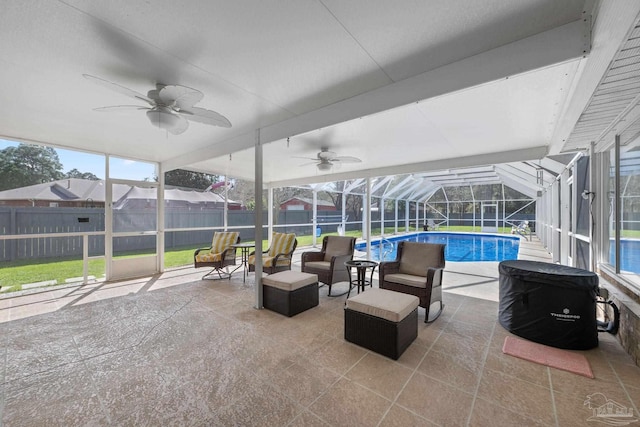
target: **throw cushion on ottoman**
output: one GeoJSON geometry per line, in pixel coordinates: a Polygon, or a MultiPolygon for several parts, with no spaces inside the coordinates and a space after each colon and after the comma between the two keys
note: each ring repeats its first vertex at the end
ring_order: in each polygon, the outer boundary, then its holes
{"type": "Polygon", "coordinates": [[[398,292],[376,288],[367,291],[347,299],[345,307],[345,339],[348,341],[393,359],[397,360],[417,336],[417,329],[418,321],[417,310],[419,303],[419,298],[415,296],[398,292]]]}
{"type": "Polygon", "coordinates": [[[263,307],[289,317],[293,316],[310,308],[317,306],[319,302],[318,278],[316,274],[305,273],[289,270],[265,276],[262,280],[263,288],[263,307]]]}

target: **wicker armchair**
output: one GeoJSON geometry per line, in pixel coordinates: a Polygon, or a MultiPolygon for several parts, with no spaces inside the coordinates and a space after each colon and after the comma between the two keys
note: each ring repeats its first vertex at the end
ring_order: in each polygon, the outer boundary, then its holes
{"type": "MultiPolygon", "coordinates": [[[[297,241],[295,233],[273,233],[273,235],[270,247],[267,251],[263,251],[263,272],[270,274],[287,270],[291,270],[291,266],[293,254],[297,246],[297,241]]],[[[255,251],[248,256],[248,267],[250,272],[255,270],[255,251]]]]}
{"type": "Polygon", "coordinates": [[[223,270],[227,266],[236,264],[236,249],[231,246],[240,242],[240,237],[238,232],[215,232],[213,236],[211,247],[197,249],[194,254],[194,264],[195,268],[204,267],[212,267],[211,271],[203,276],[202,279],[217,279],[211,275],[217,272],[218,279],[231,278],[231,273],[223,270]]]}
{"type": "Polygon", "coordinates": [[[403,241],[398,243],[397,257],[395,261],[379,263],[379,288],[415,295],[419,297],[419,306],[425,308],[425,324],[434,321],[441,313],[444,307],[442,300],[442,278],[445,265],[445,244],[420,243],[403,241]],[[429,320],[430,307],[435,303],[439,304],[438,312],[429,320]]]}
{"type": "Polygon", "coordinates": [[[321,252],[304,252],[301,256],[301,271],[306,273],[317,274],[319,282],[326,284],[328,287],[328,296],[339,296],[337,295],[331,295],[331,288],[332,284],[343,281],[350,281],[350,275],[343,262],[353,259],[356,237],[338,236],[325,236],[323,240],[321,252]]]}

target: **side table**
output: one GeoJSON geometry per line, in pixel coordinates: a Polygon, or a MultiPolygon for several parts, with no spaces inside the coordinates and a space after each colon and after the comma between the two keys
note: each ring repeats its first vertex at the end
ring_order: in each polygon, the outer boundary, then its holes
{"type": "Polygon", "coordinates": [[[243,268],[243,282],[246,282],[246,278],[248,274],[248,261],[249,253],[252,248],[255,248],[255,244],[251,243],[239,243],[231,246],[232,248],[241,250],[241,263],[235,271],[242,266],[243,268]]]}
{"type": "Polygon", "coordinates": [[[349,290],[347,294],[347,299],[349,298],[350,292],[353,287],[356,286],[358,290],[358,293],[360,293],[360,287],[364,293],[366,284],[372,287],[373,281],[373,274],[375,269],[378,265],[378,262],[369,260],[352,260],[348,261],[345,261],[345,265],[349,272],[350,279],[350,283],[349,290]],[[351,273],[351,268],[356,268],[356,279],[354,283],[351,273]],[[369,280],[367,280],[366,275],[367,269],[371,269],[369,280]]]}

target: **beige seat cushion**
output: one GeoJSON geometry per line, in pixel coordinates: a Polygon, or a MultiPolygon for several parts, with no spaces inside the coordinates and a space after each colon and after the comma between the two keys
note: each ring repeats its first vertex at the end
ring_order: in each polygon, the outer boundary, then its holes
{"type": "Polygon", "coordinates": [[[347,299],[345,307],[346,308],[397,323],[403,319],[419,306],[419,298],[415,296],[385,289],[373,288],[347,299]]]}
{"type": "Polygon", "coordinates": [[[262,281],[263,285],[287,291],[292,291],[314,283],[318,283],[318,277],[316,274],[312,274],[288,270],[263,277],[262,281]]]}
{"type": "Polygon", "coordinates": [[[407,274],[398,273],[394,274],[389,274],[384,276],[385,282],[391,282],[414,287],[419,288],[426,288],[427,283],[425,276],[416,276],[407,274]]]}
{"type": "Polygon", "coordinates": [[[314,261],[312,262],[307,262],[305,263],[305,267],[310,268],[317,270],[321,270],[329,271],[331,266],[331,263],[327,261],[314,261]]]}

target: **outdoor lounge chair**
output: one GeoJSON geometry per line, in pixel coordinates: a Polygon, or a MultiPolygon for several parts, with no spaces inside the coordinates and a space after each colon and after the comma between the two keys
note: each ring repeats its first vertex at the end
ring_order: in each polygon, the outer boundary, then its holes
{"type": "Polygon", "coordinates": [[[343,281],[347,282],[350,281],[350,274],[345,266],[344,262],[352,259],[355,248],[355,237],[340,236],[331,235],[323,238],[322,248],[320,252],[303,252],[301,258],[301,271],[306,273],[317,274],[319,282],[326,284],[328,287],[328,296],[340,296],[338,295],[331,295],[331,288],[332,284],[343,281]]]}
{"type": "Polygon", "coordinates": [[[224,270],[225,267],[236,264],[236,249],[231,246],[240,242],[240,237],[238,232],[215,232],[213,236],[211,247],[197,249],[194,254],[194,264],[195,268],[204,267],[212,267],[211,271],[203,276],[202,279],[217,279],[212,275],[217,272],[218,279],[231,278],[231,273],[224,270]]]}
{"type": "Polygon", "coordinates": [[[423,228],[424,231],[431,231],[438,230],[439,228],[438,224],[435,223],[433,219],[429,219],[426,224],[423,228]]]}
{"type": "Polygon", "coordinates": [[[442,302],[442,278],[445,265],[445,244],[436,244],[401,241],[398,245],[396,261],[379,263],[379,288],[415,295],[419,298],[419,306],[425,308],[425,324],[435,320],[441,313],[444,306],[442,302]],[[435,303],[439,304],[438,311],[433,318],[429,319],[430,307],[435,303]]]}
{"type": "Polygon", "coordinates": [[[529,222],[528,220],[524,220],[512,226],[511,233],[512,234],[517,234],[522,236],[530,240],[531,236],[531,231],[529,226],[529,222]]]}
{"type": "MultiPolygon", "coordinates": [[[[292,257],[297,245],[297,241],[295,233],[273,233],[271,244],[269,249],[263,252],[263,272],[270,274],[287,270],[291,270],[292,257]]],[[[255,270],[255,252],[249,253],[248,266],[250,272],[255,270]]]]}

